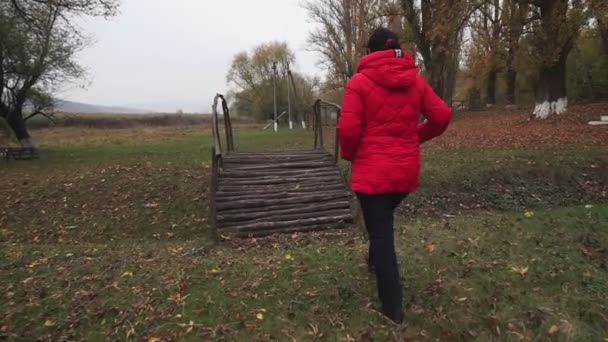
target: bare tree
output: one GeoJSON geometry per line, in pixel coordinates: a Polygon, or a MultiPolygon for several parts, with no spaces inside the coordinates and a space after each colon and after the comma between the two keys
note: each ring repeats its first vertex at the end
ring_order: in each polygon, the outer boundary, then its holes
{"type": "Polygon", "coordinates": [[[590,10],[591,14],[596,20],[597,26],[602,42],[603,46],[604,54],[608,55],[608,1],[604,0],[590,0],[590,10]]]}
{"type": "Polygon", "coordinates": [[[505,53],[505,70],[506,92],[506,100],[508,104],[516,104],[516,84],[518,71],[517,70],[517,57],[520,47],[521,40],[524,33],[524,29],[527,23],[527,18],[530,11],[529,6],[525,4],[521,4],[516,0],[503,0],[503,39],[506,50],[505,53]]]}
{"type": "Polygon", "coordinates": [[[388,2],[377,0],[308,0],[303,3],[303,7],[307,10],[311,21],[319,26],[311,33],[308,40],[314,50],[320,53],[322,57],[322,63],[329,71],[328,80],[331,88],[342,88],[348,78],[355,73],[358,59],[365,54],[367,42],[371,31],[378,26],[383,23],[381,12],[388,2]]]}
{"type": "Polygon", "coordinates": [[[118,6],[118,0],[68,0],[62,1],[40,0],[12,0],[0,3],[0,117],[5,119],[23,146],[30,147],[34,146],[26,125],[26,120],[37,115],[47,115],[46,110],[52,106],[52,94],[60,85],[83,76],[84,72],[74,59],[75,54],[87,45],[87,40],[74,23],[74,19],[79,15],[92,15],[107,16],[115,14],[118,6]],[[24,113],[27,108],[30,113],[24,113]]]}
{"type": "Polygon", "coordinates": [[[462,42],[462,32],[473,12],[482,6],[485,1],[465,0],[419,0],[400,0],[404,15],[413,34],[417,51],[422,57],[425,69],[426,76],[430,84],[439,96],[443,97],[448,103],[452,102],[454,88],[462,42]]]}
{"type": "Polygon", "coordinates": [[[502,65],[501,60],[503,48],[501,39],[503,35],[503,17],[504,13],[500,0],[488,0],[471,17],[470,23],[472,42],[478,54],[476,57],[480,59],[476,62],[483,65],[481,73],[484,79],[486,90],[486,106],[492,106],[496,104],[496,86],[498,74],[501,70],[502,65]]]}
{"type": "Polygon", "coordinates": [[[546,118],[553,114],[560,114],[566,112],[568,103],[566,84],[566,73],[567,59],[582,26],[586,20],[586,10],[583,2],[579,0],[520,0],[521,3],[532,5],[533,9],[533,18],[537,19],[532,23],[532,34],[534,54],[538,60],[539,67],[538,80],[536,90],[536,104],[533,114],[536,118],[546,118]]]}

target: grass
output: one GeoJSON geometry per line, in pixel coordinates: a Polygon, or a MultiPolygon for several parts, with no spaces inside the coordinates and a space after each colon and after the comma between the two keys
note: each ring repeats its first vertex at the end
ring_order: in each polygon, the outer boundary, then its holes
{"type": "MultiPolygon", "coordinates": [[[[602,148],[548,148],[534,151],[519,149],[447,149],[430,146],[426,151],[421,190],[407,201],[398,218],[397,240],[407,303],[408,327],[394,326],[367,307],[375,299],[373,279],[367,274],[364,262],[366,243],[363,234],[283,236],[271,239],[213,242],[207,222],[207,190],[210,141],[208,130],[163,130],[41,131],[42,160],[1,165],[0,245],[0,339],[15,340],[200,340],[395,340],[514,341],[526,340],[601,341],[608,338],[608,249],[607,153],[602,148]]],[[[234,136],[241,151],[306,147],[313,142],[310,132],[274,133],[242,128],[234,136]]]]}

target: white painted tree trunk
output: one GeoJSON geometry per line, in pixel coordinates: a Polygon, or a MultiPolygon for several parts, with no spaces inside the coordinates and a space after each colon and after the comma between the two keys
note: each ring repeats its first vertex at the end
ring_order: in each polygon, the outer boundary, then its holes
{"type": "Polygon", "coordinates": [[[537,119],[545,119],[552,115],[556,114],[557,115],[565,113],[567,110],[568,105],[568,101],[567,97],[563,97],[553,101],[547,100],[543,102],[539,103],[537,101],[533,114],[537,119]]]}
{"type": "Polygon", "coordinates": [[[567,58],[570,48],[569,46],[565,46],[561,52],[559,58],[555,63],[542,65],[540,69],[536,93],[536,105],[532,115],[539,119],[545,119],[553,115],[563,114],[567,111],[568,103],[566,84],[566,78],[567,58]]]}

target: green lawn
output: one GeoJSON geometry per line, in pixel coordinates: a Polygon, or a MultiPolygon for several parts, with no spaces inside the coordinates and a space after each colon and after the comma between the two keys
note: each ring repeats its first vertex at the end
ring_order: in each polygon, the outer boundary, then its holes
{"type": "MultiPolygon", "coordinates": [[[[608,154],[605,149],[500,150],[447,150],[430,146],[424,153],[422,188],[401,207],[398,223],[398,248],[405,287],[408,326],[394,326],[367,307],[374,299],[374,284],[364,265],[366,243],[364,234],[284,236],[268,239],[213,242],[207,222],[210,140],[207,132],[194,132],[167,139],[112,138],[71,143],[45,143],[41,161],[0,164],[0,290],[0,340],[223,340],[336,341],[375,340],[518,341],[522,340],[601,341],[608,339],[608,174],[608,154]]],[[[268,131],[241,129],[234,135],[239,150],[312,147],[310,132],[281,132],[278,136],[268,131]]]]}

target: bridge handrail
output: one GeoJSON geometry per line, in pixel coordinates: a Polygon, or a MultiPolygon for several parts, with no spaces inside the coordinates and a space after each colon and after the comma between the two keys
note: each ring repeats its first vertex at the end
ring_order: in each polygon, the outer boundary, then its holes
{"type": "MultiPolygon", "coordinates": [[[[324,148],[323,133],[322,120],[321,109],[325,107],[326,108],[331,108],[335,109],[337,113],[336,121],[340,120],[341,106],[335,103],[323,100],[324,99],[317,99],[313,107],[314,109],[314,129],[315,135],[314,148],[324,148]]],[[[338,131],[336,126],[335,138],[334,147],[334,161],[337,163],[339,159],[339,140],[338,131]]]]}
{"type": "Polygon", "coordinates": [[[219,116],[217,107],[220,99],[222,103],[223,117],[226,139],[226,152],[229,153],[234,151],[234,144],[231,120],[230,116],[229,109],[227,102],[225,98],[222,94],[217,94],[214,98],[213,102],[212,111],[212,116],[213,146],[215,155],[219,157],[223,154],[219,126],[219,116]]]}

